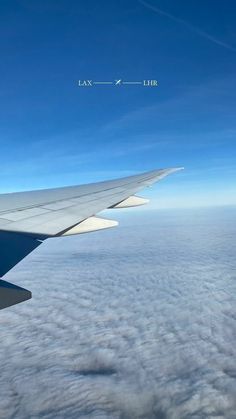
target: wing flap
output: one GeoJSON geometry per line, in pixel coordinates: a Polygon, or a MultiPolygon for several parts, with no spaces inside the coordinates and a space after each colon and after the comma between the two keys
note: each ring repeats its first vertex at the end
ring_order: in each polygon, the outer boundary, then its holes
{"type": "Polygon", "coordinates": [[[123,208],[127,208],[134,207],[138,206],[143,205],[149,202],[149,200],[144,198],[140,197],[133,195],[135,196],[130,196],[130,197],[111,207],[112,208],[116,209],[123,208]]]}
{"type": "Polygon", "coordinates": [[[96,231],[114,227],[118,225],[118,222],[114,220],[97,217],[93,216],[88,218],[77,225],[66,231],[62,234],[63,236],[74,235],[96,231]]]}

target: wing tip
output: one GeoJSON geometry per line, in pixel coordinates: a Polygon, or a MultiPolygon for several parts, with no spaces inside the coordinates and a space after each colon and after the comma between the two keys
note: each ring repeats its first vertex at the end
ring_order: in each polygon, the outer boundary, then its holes
{"type": "Polygon", "coordinates": [[[158,169],[151,172],[149,173],[153,173],[154,176],[158,176],[161,179],[173,173],[178,172],[184,170],[184,167],[169,167],[171,168],[158,169]]]}
{"type": "Polygon", "coordinates": [[[182,167],[176,167],[168,169],[166,170],[168,170],[172,173],[173,171],[173,173],[179,171],[184,170],[184,169],[183,165],[182,167]]]}

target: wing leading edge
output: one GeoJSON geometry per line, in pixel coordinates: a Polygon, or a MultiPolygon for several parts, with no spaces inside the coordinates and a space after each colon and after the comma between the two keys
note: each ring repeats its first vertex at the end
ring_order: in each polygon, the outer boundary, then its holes
{"type": "MultiPolygon", "coordinates": [[[[104,219],[95,215],[101,211],[110,208],[124,208],[141,205],[147,202],[144,198],[136,197],[136,193],[144,188],[153,184],[168,175],[183,168],[170,168],[157,170],[119,179],[91,184],[43,190],[6,194],[0,195],[0,245],[1,249],[0,278],[4,275],[26,256],[41,244],[47,238],[84,233],[111,227],[118,225],[116,221],[104,219]]],[[[31,292],[24,289],[0,280],[0,309],[31,298],[31,292]]]]}

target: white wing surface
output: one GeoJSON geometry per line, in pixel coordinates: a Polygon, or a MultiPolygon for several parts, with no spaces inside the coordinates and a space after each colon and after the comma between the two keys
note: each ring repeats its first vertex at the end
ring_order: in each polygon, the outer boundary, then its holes
{"type": "MultiPolygon", "coordinates": [[[[157,170],[119,179],[91,184],[43,190],[5,194],[0,195],[0,246],[1,250],[0,265],[0,278],[28,254],[41,244],[47,238],[73,234],[84,233],[118,225],[116,221],[103,219],[95,215],[101,211],[110,208],[117,208],[130,207],[147,203],[145,199],[135,196],[137,192],[181,168],[170,168],[157,170]]],[[[30,292],[0,279],[0,309],[15,304],[31,297],[30,292]]]]}

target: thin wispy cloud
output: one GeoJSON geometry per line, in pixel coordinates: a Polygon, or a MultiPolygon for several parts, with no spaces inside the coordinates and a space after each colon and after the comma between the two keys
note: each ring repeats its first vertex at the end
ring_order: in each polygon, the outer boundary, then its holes
{"type": "Polygon", "coordinates": [[[140,4],[149,9],[174,21],[185,26],[187,28],[193,32],[206,39],[220,46],[232,51],[236,52],[236,48],[229,44],[213,36],[201,29],[184,20],[184,19],[179,18],[161,9],[155,5],[150,4],[144,0],[138,0],[140,4]]]}

